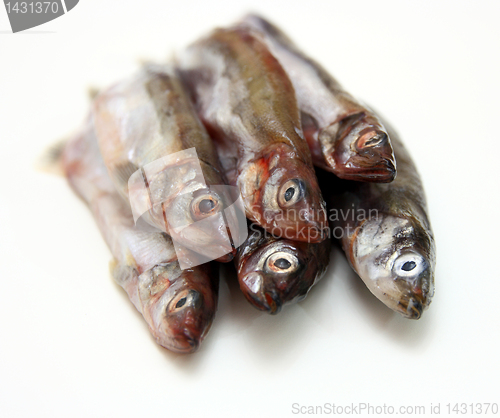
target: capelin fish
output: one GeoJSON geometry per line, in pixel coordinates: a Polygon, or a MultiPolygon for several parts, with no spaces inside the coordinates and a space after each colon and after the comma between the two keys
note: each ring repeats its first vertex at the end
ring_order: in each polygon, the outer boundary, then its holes
{"type": "Polygon", "coordinates": [[[138,73],[100,93],[94,101],[93,115],[99,146],[110,175],[119,193],[126,199],[140,201],[141,191],[145,196],[143,220],[169,234],[178,243],[211,259],[230,261],[236,251],[232,244],[229,230],[219,214],[228,203],[225,197],[209,186],[225,184],[214,147],[208,134],[198,118],[173,67],[149,64],[143,67],[138,73]]]}
{"type": "Polygon", "coordinates": [[[219,29],[188,47],[178,60],[183,79],[190,89],[199,114],[214,140],[220,160],[229,182],[239,188],[245,207],[247,217],[274,235],[300,241],[319,242],[324,239],[327,226],[323,200],[315,175],[310,154],[302,132],[300,118],[293,87],[281,66],[264,44],[245,29],[219,29]]]}
{"type": "Polygon", "coordinates": [[[145,319],[153,336],[160,345],[170,350],[181,353],[190,353],[196,351],[210,328],[216,311],[218,294],[218,275],[216,263],[207,264],[184,270],[180,268],[171,238],[165,233],[151,227],[142,220],[136,227],[129,205],[117,192],[108,174],[100,153],[92,124],[88,121],[83,130],[66,145],[61,158],[65,174],[72,188],[89,207],[103,236],[113,255],[112,274],[117,283],[123,287],[132,302],[145,319]]]}
{"type": "Polygon", "coordinates": [[[333,236],[341,239],[343,249],[351,265],[372,293],[388,307],[408,318],[419,319],[431,302],[434,292],[435,244],[427,212],[425,197],[421,181],[414,164],[396,133],[385,123],[391,136],[398,166],[398,177],[390,184],[350,182],[337,179],[329,173],[317,171],[323,190],[328,199],[333,236]]]}
{"type": "Polygon", "coordinates": [[[255,224],[251,224],[249,235],[244,243],[239,247],[235,260],[240,288],[249,302],[258,309],[273,314],[279,313],[284,305],[295,303],[304,299],[313,285],[317,283],[323,276],[328,266],[330,253],[330,240],[326,240],[320,243],[308,243],[278,238],[271,235],[255,224]]]}
{"type": "Polygon", "coordinates": [[[369,182],[391,182],[396,177],[396,166],[390,138],[383,124],[374,113],[344,90],[340,84],[317,63],[300,51],[288,37],[275,26],[259,16],[249,15],[240,22],[239,26],[253,29],[265,42],[286,71],[295,89],[298,105],[302,113],[302,120],[305,137],[310,145],[314,164],[345,179],[369,182]]]}

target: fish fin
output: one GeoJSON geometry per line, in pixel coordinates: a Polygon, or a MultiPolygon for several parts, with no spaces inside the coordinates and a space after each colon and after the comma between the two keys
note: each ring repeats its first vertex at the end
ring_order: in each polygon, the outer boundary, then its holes
{"type": "Polygon", "coordinates": [[[116,259],[112,259],[110,263],[110,268],[111,274],[115,282],[123,288],[127,293],[131,302],[132,302],[138,311],[142,313],[142,306],[141,302],[139,298],[138,289],[138,279],[139,275],[136,269],[128,265],[119,263],[116,259]]]}
{"type": "MultiPolygon", "coordinates": [[[[115,270],[116,270],[118,266],[118,262],[114,257],[109,263],[109,270],[111,274],[113,277],[114,279],[115,270]]],[[[116,278],[115,281],[117,281],[116,278]]]]}
{"type": "Polygon", "coordinates": [[[119,263],[117,259],[115,257],[110,261],[109,266],[110,272],[112,276],[116,283],[120,285],[121,287],[126,288],[127,282],[134,278],[134,276],[137,276],[137,270],[131,266],[127,265],[128,264],[119,263]]]}
{"type": "Polygon", "coordinates": [[[128,185],[129,178],[140,168],[129,161],[123,163],[122,163],[121,163],[115,166],[113,170],[114,172],[114,177],[118,180],[119,184],[123,184],[128,185]]]}
{"type": "Polygon", "coordinates": [[[100,92],[100,89],[95,86],[89,86],[87,92],[88,96],[91,101],[94,101],[100,92]]]}
{"type": "Polygon", "coordinates": [[[69,137],[58,141],[55,143],[49,146],[35,162],[35,168],[39,171],[51,174],[60,176],[64,176],[64,171],[62,163],[62,156],[66,145],[69,140],[69,137]]]}
{"type": "Polygon", "coordinates": [[[155,62],[150,59],[144,57],[138,58],[137,61],[139,65],[140,68],[143,68],[156,65],[155,64],[155,62]]]}
{"type": "Polygon", "coordinates": [[[132,233],[134,239],[128,239],[128,234],[124,235],[129,243],[129,251],[126,255],[126,264],[135,267],[139,274],[140,274],[158,264],[158,260],[167,264],[177,260],[176,251],[171,239],[167,234],[147,225],[148,229],[144,229],[140,226],[147,224],[143,220],[139,219],[137,224],[132,233]]]}

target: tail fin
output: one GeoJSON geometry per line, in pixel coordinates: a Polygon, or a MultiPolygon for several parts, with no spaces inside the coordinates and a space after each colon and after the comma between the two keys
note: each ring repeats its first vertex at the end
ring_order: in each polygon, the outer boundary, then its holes
{"type": "Polygon", "coordinates": [[[60,140],[48,147],[38,159],[35,163],[35,168],[40,171],[46,173],[55,175],[64,176],[64,172],[62,164],[62,155],[69,138],[64,138],[66,139],[60,140]]]}

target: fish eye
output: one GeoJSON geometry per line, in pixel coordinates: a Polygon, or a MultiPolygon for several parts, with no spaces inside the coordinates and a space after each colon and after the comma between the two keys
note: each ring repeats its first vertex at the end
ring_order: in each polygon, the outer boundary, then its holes
{"type": "Polygon", "coordinates": [[[192,301],[193,297],[192,292],[189,290],[185,290],[183,291],[182,291],[171,300],[167,307],[167,312],[169,313],[173,313],[177,312],[190,305],[192,301]]]}
{"type": "Polygon", "coordinates": [[[398,276],[402,277],[415,276],[421,273],[427,267],[427,263],[423,257],[418,254],[414,253],[407,253],[399,256],[394,263],[393,272],[398,276]]]}
{"type": "Polygon", "coordinates": [[[190,210],[192,215],[195,220],[200,220],[205,218],[211,216],[220,211],[222,204],[219,196],[215,193],[211,191],[204,190],[196,195],[195,195],[192,201],[190,210]]]}
{"type": "Polygon", "coordinates": [[[413,261],[407,261],[402,265],[401,269],[405,271],[410,271],[414,269],[416,267],[416,263],[413,261]]]}
{"type": "Polygon", "coordinates": [[[278,258],[274,263],[275,266],[281,269],[286,269],[290,268],[291,264],[287,259],[283,258],[278,258]]]}
{"type": "Polygon", "coordinates": [[[299,262],[296,256],[287,252],[279,251],[269,256],[266,261],[266,269],[272,272],[277,273],[289,273],[293,272],[297,270],[299,266],[299,262]]]}
{"type": "Polygon", "coordinates": [[[302,181],[297,179],[289,180],[283,184],[280,190],[278,201],[280,205],[286,207],[290,206],[294,204],[301,199],[303,194],[304,186],[302,181]]]}
{"type": "Polygon", "coordinates": [[[374,131],[370,129],[369,131],[361,135],[356,144],[357,147],[361,149],[374,147],[382,143],[387,140],[387,134],[383,132],[379,131],[374,131]]]}
{"type": "Polygon", "coordinates": [[[185,305],[187,298],[185,295],[184,297],[183,297],[177,301],[177,302],[175,306],[176,309],[180,308],[185,305]]]}

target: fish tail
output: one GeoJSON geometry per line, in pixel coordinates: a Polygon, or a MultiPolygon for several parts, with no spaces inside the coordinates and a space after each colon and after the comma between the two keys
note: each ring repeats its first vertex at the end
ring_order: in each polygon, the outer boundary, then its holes
{"type": "Polygon", "coordinates": [[[62,161],[62,157],[65,148],[70,138],[69,137],[58,141],[47,148],[43,152],[41,156],[36,160],[35,164],[35,168],[40,171],[46,173],[60,176],[64,176],[64,171],[62,161]]]}
{"type": "Polygon", "coordinates": [[[89,98],[91,102],[93,102],[100,92],[100,90],[98,87],[94,86],[90,86],[89,88],[88,86],[87,92],[88,98],[89,98]]]}

